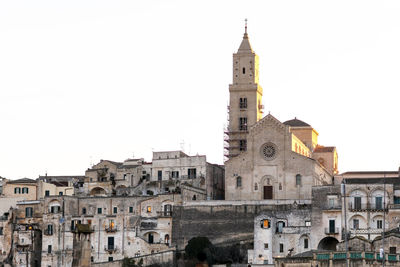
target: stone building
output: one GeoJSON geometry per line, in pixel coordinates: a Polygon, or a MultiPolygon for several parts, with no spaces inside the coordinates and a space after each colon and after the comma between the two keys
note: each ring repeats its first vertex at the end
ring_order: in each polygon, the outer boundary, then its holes
{"type": "Polygon", "coordinates": [[[13,197],[21,198],[27,200],[36,200],[37,198],[37,181],[29,178],[21,178],[23,179],[11,180],[6,180],[4,184],[3,185],[3,193],[2,195],[7,198],[15,198],[13,197]]]}
{"type": "Polygon", "coordinates": [[[324,147],[318,144],[318,132],[308,124],[296,118],[282,123],[270,114],[262,118],[261,104],[262,90],[258,83],[258,58],[252,49],[246,31],[238,51],[233,57],[233,82],[229,88],[230,96],[228,138],[229,159],[225,163],[225,199],[230,200],[290,199],[311,199],[311,186],[333,184],[333,175],[338,173],[338,159],[335,147],[324,147]]]}

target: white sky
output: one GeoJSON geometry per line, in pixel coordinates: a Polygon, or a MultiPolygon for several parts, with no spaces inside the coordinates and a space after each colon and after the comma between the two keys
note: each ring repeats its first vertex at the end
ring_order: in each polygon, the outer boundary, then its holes
{"type": "Polygon", "coordinates": [[[205,154],[209,162],[223,163],[223,127],[226,122],[226,106],[228,102],[228,86],[232,79],[232,55],[238,48],[242,38],[244,18],[249,18],[248,30],[252,46],[260,58],[260,83],[264,90],[265,111],[282,121],[296,117],[312,125],[319,133],[320,145],[336,145],[339,155],[339,168],[341,172],[353,170],[397,170],[400,164],[399,110],[400,68],[400,1],[264,1],[184,1],[129,1],[73,0],[63,1],[0,1],[0,175],[12,179],[42,175],[47,171],[49,175],[83,174],[90,164],[102,159],[122,161],[134,155],[150,161],[152,151],[179,150],[183,139],[186,153],[205,154]]]}

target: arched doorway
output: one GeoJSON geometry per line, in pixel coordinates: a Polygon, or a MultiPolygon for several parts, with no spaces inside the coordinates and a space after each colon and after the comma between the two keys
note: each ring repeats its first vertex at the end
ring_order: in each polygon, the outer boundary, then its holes
{"type": "Polygon", "coordinates": [[[325,237],[319,242],[318,247],[319,250],[327,250],[336,251],[336,246],[338,242],[339,241],[335,238],[331,237],[325,237]]]}

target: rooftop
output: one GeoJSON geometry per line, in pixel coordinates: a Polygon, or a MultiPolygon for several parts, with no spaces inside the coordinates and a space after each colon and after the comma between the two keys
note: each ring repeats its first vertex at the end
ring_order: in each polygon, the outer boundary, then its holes
{"type": "Polygon", "coordinates": [[[293,127],[310,127],[312,126],[307,123],[304,123],[306,122],[300,120],[295,117],[294,119],[285,121],[283,124],[293,127]]]}

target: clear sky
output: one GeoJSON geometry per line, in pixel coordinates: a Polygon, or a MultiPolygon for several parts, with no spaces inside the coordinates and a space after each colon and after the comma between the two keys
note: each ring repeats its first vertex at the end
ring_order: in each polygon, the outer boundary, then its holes
{"type": "Polygon", "coordinates": [[[282,122],[296,117],[312,125],[319,133],[319,143],[326,146],[335,145],[339,152],[339,171],[362,170],[397,170],[400,165],[399,109],[400,71],[400,1],[297,1],[231,1],[166,1],[70,0],[66,1],[20,0],[18,1],[0,1],[0,176],[14,179],[24,177],[35,178],[39,175],[82,175],[91,164],[103,159],[122,161],[133,156],[151,161],[152,151],[184,149],[188,154],[206,154],[209,162],[223,163],[223,127],[227,119],[228,87],[232,80],[232,55],[240,45],[244,30],[244,19],[248,17],[248,30],[252,47],[260,58],[260,83],[264,90],[264,108],[282,122]]]}

